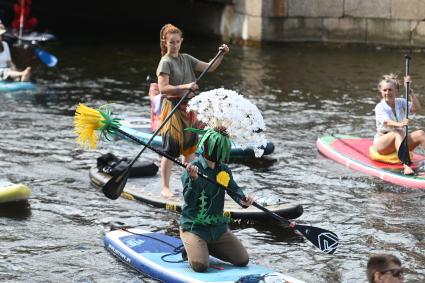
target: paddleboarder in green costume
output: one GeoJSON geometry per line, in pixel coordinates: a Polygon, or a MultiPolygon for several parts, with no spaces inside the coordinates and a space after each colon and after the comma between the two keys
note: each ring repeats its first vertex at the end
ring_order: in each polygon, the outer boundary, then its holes
{"type": "Polygon", "coordinates": [[[189,263],[195,272],[205,272],[209,266],[209,254],[237,266],[246,266],[249,261],[248,253],[242,244],[230,230],[228,224],[230,218],[223,216],[225,190],[218,185],[198,177],[198,172],[205,175],[230,189],[232,199],[245,208],[253,203],[252,197],[246,196],[233,179],[231,171],[223,162],[228,160],[230,152],[230,141],[224,130],[216,130],[210,129],[206,130],[186,129],[203,135],[198,145],[203,153],[188,165],[181,178],[184,189],[184,203],[180,220],[180,236],[184,244],[187,254],[189,263]]]}

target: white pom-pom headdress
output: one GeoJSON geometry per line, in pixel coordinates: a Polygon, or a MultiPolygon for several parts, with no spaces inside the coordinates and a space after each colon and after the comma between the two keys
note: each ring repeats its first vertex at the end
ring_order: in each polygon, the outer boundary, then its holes
{"type": "Polygon", "coordinates": [[[206,124],[205,130],[212,129],[225,129],[226,133],[232,141],[239,144],[243,149],[247,147],[252,147],[256,157],[261,157],[267,144],[266,140],[263,133],[265,126],[263,118],[257,107],[241,95],[234,91],[221,88],[203,92],[191,99],[188,104],[187,111],[193,111],[197,113],[197,119],[206,124]]]}

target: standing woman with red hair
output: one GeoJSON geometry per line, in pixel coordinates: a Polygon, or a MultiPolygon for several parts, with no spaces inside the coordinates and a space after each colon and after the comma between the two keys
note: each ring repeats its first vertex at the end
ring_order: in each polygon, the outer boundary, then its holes
{"type": "MultiPolygon", "coordinates": [[[[185,53],[180,53],[180,49],[183,41],[183,34],[180,29],[171,24],[165,24],[160,31],[160,40],[161,58],[156,73],[158,80],[158,87],[162,98],[161,119],[164,120],[188,89],[192,92],[187,96],[188,100],[194,96],[194,91],[198,89],[198,85],[195,83],[196,79],[195,72],[202,72],[209,64],[185,53]]],[[[163,141],[163,148],[166,153],[176,158],[183,154],[183,162],[187,163],[194,160],[198,136],[194,133],[183,130],[192,127],[196,120],[194,113],[186,113],[187,101],[183,101],[180,105],[178,109],[160,131],[163,141]]],[[[169,159],[162,157],[160,169],[162,182],[162,190],[161,195],[166,198],[173,196],[169,185],[173,163],[169,159]]],[[[229,49],[227,45],[223,44],[219,48],[222,52],[220,57],[214,63],[208,71],[212,73],[220,64],[224,55],[228,53],[229,49]]]]}

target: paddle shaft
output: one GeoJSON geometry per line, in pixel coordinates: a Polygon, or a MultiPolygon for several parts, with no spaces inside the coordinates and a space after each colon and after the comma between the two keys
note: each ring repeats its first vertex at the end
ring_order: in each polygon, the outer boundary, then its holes
{"type": "MultiPolygon", "coordinates": [[[[172,161],[180,166],[186,169],[186,165],[175,158],[171,156],[165,152],[154,147],[150,145],[138,138],[131,135],[124,131],[118,128],[118,132],[123,135],[135,141],[140,144],[141,144],[162,156],[172,161]]],[[[291,224],[291,221],[285,219],[273,212],[255,202],[253,202],[253,206],[254,206],[262,210],[277,220],[284,222],[287,224],[291,224]]],[[[229,192],[230,194],[234,194],[235,192],[231,189],[225,186],[220,184],[215,180],[212,179],[206,175],[202,173],[198,172],[198,176],[206,180],[215,185],[217,185],[223,188],[229,192]]]]}
{"type": "MultiPolygon", "coordinates": [[[[186,169],[186,165],[175,158],[171,156],[165,152],[156,148],[140,139],[131,135],[124,131],[118,128],[118,132],[123,135],[131,139],[140,144],[145,146],[145,148],[149,148],[151,150],[168,159],[172,161],[178,165],[186,169]]],[[[229,191],[230,193],[234,193],[235,192],[231,189],[220,184],[216,181],[210,178],[206,175],[199,172],[198,171],[198,176],[214,184],[222,187],[229,191]]],[[[275,213],[271,212],[269,212],[273,214],[275,213]]],[[[281,216],[275,215],[279,217],[281,216]]]]}
{"type": "MultiPolygon", "coordinates": [[[[405,93],[406,105],[406,119],[408,119],[409,110],[408,108],[409,98],[410,86],[410,82],[406,82],[405,93]]],[[[410,73],[410,60],[411,60],[410,56],[406,55],[405,58],[405,73],[407,77],[410,73]]],[[[406,135],[407,137],[408,125],[405,126],[406,130],[406,135]]]]}
{"type": "Polygon", "coordinates": [[[23,31],[24,13],[25,7],[24,8],[25,2],[25,0],[21,0],[21,7],[20,22],[18,38],[18,42],[19,46],[21,44],[21,40],[23,31]]]}
{"type": "MultiPolygon", "coordinates": [[[[123,135],[133,140],[138,143],[144,145],[146,149],[147,148],[172,161],[180,166],[186,169],[186,165],[175,158],[171,156],[165,152],[156,148],[151,145],[150,145],[138,138],[131,135],[124,131],[118,128],[118,132],[123,135]]],[[[263,211],[271,216],[275,219],[288,225],[291,225],[293,222],[290,221],[269,210],[266,208],[255,202],[253,202],[252,205],[263,211]]],[[[225,186],[220,184],[215,180],[212,179],[206,175],[199,172],[198,171],[198,176],[206,180],[215,185],[217,185],[223,188],[229,192],[230,194],[234,194],[235,192],[231,189],[225,186]]]]}
{"type": "MultiPolygon", "coordinates": [[[[327,230],[320,228],[311,226],[301,225],[297,224],[293,221],[288,220],[269,210],[263,206],[253,201],[252,205],[257,208],[263,211],[267,214],[272,217],[276,220],[298,231],[304,236],[312,243],[321,250],[326,253],[331,254],[335,251],[338,244],[338,238],[336,234],[327,230]]],[[[141,144],[162,156],[172,161],[182,167],[186,169],[186,165],[181,162],[173,157],[162,151],[150,145],[138,138],[131,135],[124,131],[119,128],[117,131],[124,136],[129,138],[141,144]]],[[[225,189],[230,195],[235,194],[234,190],[218,183],[217,181],[212,179],[206,175],[198,172],[198,176],[206,180],[215,185],[217,185],[225,189]]]]}
{"type": "MultiPolygon", "coordinates": [[[[408,142],[408,125],[405,125],[405,134],[404,138],[401,143],[398,152],[398,156],[402,163],[407,165],[411,165],[410,155],[409,151],[408,142]]],[[[410,86],[410,82],[406,82],[405,91],[406,107],[405,118],[408,119],[409,107],[409,98],[410,86]]],[[[409,55],[405,55],[405,77],[409,76],[410,72],[410,61],[411,59],[409,55]]]]}

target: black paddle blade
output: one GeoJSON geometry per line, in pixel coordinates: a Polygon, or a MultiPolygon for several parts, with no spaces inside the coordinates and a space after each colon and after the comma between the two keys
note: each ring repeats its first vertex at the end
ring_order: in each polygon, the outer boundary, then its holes
{"type": "Polygon", "coordinates": [[[339,241],[338,236],[334,233],[324,229],[316,227],[304,225],[296,224],[294,228],[301,233],[311,242],[322,251],[328,254],[333,254],[338,246],[339,241]]]}
{"type": "Polygon", "coordinates": [[[400,145],[398,152],[398,157],[403,164],[410,165],[412,164],[410,157],[408,145],[408,138],[406,135],[405,137],[400,145]]]}
{"type": "Polygon", "coordinates": [[[105,196],[110,199],[115,200],[120,197],[121,193],[122,193],[128,179],[130,171],[128,167],[121,173],[115,175],[103,186],[102,190],[105,196]]]}

